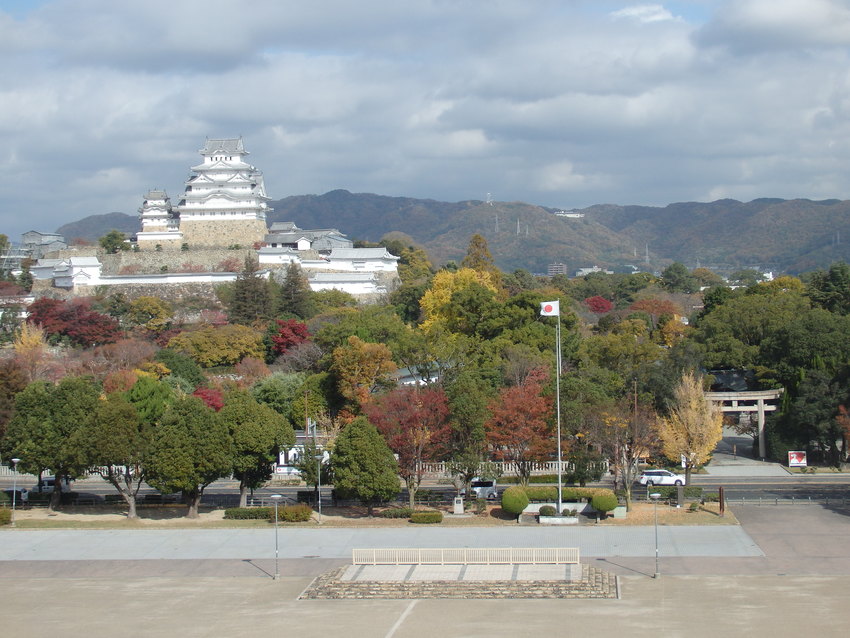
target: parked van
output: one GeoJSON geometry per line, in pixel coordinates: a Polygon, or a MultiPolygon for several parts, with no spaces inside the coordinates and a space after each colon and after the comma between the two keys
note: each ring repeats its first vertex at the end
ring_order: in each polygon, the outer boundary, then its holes
{"type": "MultiPolygon", "coordinates": [[[[51,493],[54,491],[56,483],[56,477],[43,477],[33,489],[32,491],[42,493],[51,493]]],[[[67,479],[60,482],[60,487],[62,492],[71,492],[70,482],[67,479]]]]}
{"type": "MultiPolygon", "coordinates": [[[[498,498],[498,493],[496,483],[496,481],[492,479],[485,479],[478,477],[472,478],[471,487],[471,493],[477,498],[488,499],[492,500],[498,498]]],[[[466,489],[461,489],[461,495],[465,495],[466,489]]]]}

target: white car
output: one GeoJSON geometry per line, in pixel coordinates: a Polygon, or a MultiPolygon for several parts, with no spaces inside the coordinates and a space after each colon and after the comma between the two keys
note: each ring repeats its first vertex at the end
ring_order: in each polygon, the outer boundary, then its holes
{"type": "Polygon", "coordinates": [[[659,469],[657,470],[647,470],[639,477],[638,482],[642,485],[648,486],[659,485],[672,485],[677,486],[686,484],[686,476],[677,474],[667,470],[659,469]]]}

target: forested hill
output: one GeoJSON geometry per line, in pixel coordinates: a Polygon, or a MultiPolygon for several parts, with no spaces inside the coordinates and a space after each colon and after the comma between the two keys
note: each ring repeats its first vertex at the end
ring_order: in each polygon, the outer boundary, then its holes
{"type": "MultiPolygon", "coordinates": [[[[661,269],[671,261],[680,261],[693,268],[697,264],[722,271],[754,266],[792,274],[824,266],[839,260],[850,261],[850,201],[830,200],[825,201],[760,199],[745,203],[727,199],[708,203],[677,203],[662,207],[597,205],[581,210],[586,215],[582,219],[556,217],[551,209],[523,203],[468,201],[453,203],[334,190],[323,195],[293,196],[269,203],[275,209],[268,221],[293,221],[301,228],[337,228],[351,238],[376,241],[390,231],[404,232],[427,249],[437,263],[463,258],[471,234],[483,234],[498,265],[505,270],[521,268],[534,272],[545,272],[548,263],[563,262],[571,269],[594,265],[614,267],[630,264],[642,265],[648,247],[652,269],[661,269]]],[[[132,233],[138,228],[138,217],[114,213],[89,217],[57,229],[69,239],[80,237],[93,241],[113,228],[132,233]]]]}
{"type": "Polygon", "coordinates": [[[802,199],[790,200],[764,198],[745,203],[729,199],[706,203],[677,203],[662,207],[595,205],[584,210],[586,215],[616,232],[629,237],[640,246],[649,245],[650,254],[673,259],[693,267],[697,263],[710,268],[760,266],[786,272],[797,273],[828,265],[837,260],[850,261],[850,201],[834,200],[815,201],[802,199]]]}

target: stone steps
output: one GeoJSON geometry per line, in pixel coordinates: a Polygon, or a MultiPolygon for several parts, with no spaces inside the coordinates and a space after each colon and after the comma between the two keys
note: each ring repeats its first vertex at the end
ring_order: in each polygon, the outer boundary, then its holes
{"type": "Polygon", "coordinates": [[[594,599],[619,597],[616,576],[592,566],[582,565],[582,580],[578,581],[416,581],[341,581],[340,578],[347,568],[343,567],[321,575],[302,593],[299,599],[417,599],[450,598],[472,599],[481,598],[514,599],[555,598],[594,599]]]}

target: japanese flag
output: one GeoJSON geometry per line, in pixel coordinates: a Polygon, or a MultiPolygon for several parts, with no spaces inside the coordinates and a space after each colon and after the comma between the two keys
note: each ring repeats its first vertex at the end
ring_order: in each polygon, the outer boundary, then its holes
{"type": "Polygon", "coordinates": [[[540,312],[541,316],[559,316],[559,300],[554,300],[556,301],[542,302],[540,303],[541,308],[540,312]]]}

